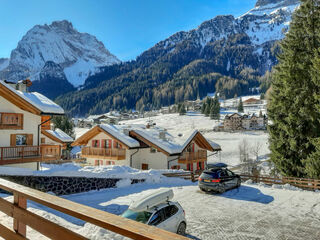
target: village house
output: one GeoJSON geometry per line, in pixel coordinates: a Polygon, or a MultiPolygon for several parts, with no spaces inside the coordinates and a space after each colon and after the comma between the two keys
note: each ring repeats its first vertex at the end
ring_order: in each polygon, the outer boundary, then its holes
{"type": "MultiPolygon", "coordinates": [[[[46,133],[50,128],[50,121],[53,116],[64,114],[64,110],[52,101],[41,94],[36,92],[27,92],[27,87],[32,84],[30,80],[24,80],[17,83],[13,83],[5,81],[0,81],[0,132],[1,136],[0,141],[0,166],[24,167],[36,170],[39,162],[54,160],[60,160],[64,144],[58,136],[61,135],[62,131],[58,129],[58,135],[55,131],[46,133]]],[[[70,136],[67,141],[71,140],[70,136]]],[[[63,134],[66,138],[65,132],[63,134]]]]}
{"type": "Polygon", "coordinates": [[[259,116],[254,115],[256,114],[248,115],[246,114],[242,115],[238,113],[235,113],[230,115],[226,115],[223,125],[223,129],[228,131],[229,130],[233,131],[242,130],[265,130],[267,125],[267,118],[265,115],[259,116]]]}
{"type": "Polygon", "coordinates": [[[154,126],[148,128],[143,125],[106,125],[97,125],[77,139],[72,145],[75,146],[82,146],[81,152],[82,158],[86,158],[87,163],[94,165],[124,165],[144,170],[151,169],[183,169],[192,171],[204,169],[207,161],[207,151],[215,153],[221,150],[219,145],[205,138],[200,132],[196,131],[187,136],[179,137],[174,137],[162,128],[154,126]]]}

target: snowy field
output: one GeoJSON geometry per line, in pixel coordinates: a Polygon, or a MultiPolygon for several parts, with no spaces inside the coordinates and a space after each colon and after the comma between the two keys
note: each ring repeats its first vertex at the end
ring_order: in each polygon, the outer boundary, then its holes
{"type": "MultiPolygon", "coordinates": [[[[150,184],[144,183],[92,192],[63,196],[67,199],[118,215],[124,212],[135,199],[148,194],[160,187],[171,187],[175,194],[174,201],[178,201],[186,211],[188,238],[213,240],[230,239],[240,240],[255,239],[270,239],[311,240],[320,239],[320,193],[292,190],[296,188],[280,189],[282,186],[270,187],[262,185],[244,184],[239,188],[222,194],[203,194],[193,182],[172,178],[166,182],[150,184]]],[[[60,214],[53,210],[46,208],[34,203],[29,203],[29,210],[63,226],[94,240],[103,239],[123,239],[123,237],[73,218],[60,214]]],[[[12,220],[0,212],[0,223],[12,227],[12,220]]],[[[45,239],[45,238],[28,227],[28,238],[33,239],[45,239]]],[[[1,196],[12,201],[12,197],[1,196]]]]}
{"type": "MultiPolygon", "coordinates": [[[[166,129],[171,135],[178,137],[178,134],[186,134],[192,130],[198,129],[198,130],[202,131],[205,137],[217,143],[221,146],[222,150],[220,154],[208,157],[208,162],[224,162],[231,166],[237,165],[240,163],[239,156],[239,145],[244,140],[247,142],[248,148],[253,148],[258,143],[262,146],[258,156],[262,159],[265,159],[267,154],[269,154],[268,141],[268,133],[261,131],[248,131],[232,133],[224,132],[214,132],[212,128],[220,123],[215,120],[211,120],[210,118],[198,113],[189,112],[184,116],[179,116],[179,114],[168,114],[147,118],[143,118],[119,122],[122,124],[147,124],[148,121],[151,121],[157,125],[166,129]]],[[[233,112],[222,112],[221,118],[223,119],[225,115],[233,112]]]]}

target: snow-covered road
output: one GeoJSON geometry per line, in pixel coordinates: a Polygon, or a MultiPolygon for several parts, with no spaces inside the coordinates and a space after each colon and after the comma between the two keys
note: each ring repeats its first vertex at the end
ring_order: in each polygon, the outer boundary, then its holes
{"type": "MultiPolygon", "coordinates": [[[[313,240],[320,239],[320,193],[287,190],[258,185],[245,184],[239,188],[220,195],[206,194],[198,190],[197,184],[178,181],[180,183],[150,184],[143,183],[125,187],[64,196],[67,199],[113,213],[120,214],[127,209],[128,205],[137,198],[150,193],[160,187],[172,187],[175,194],[174,200],[179,201],[186,212],[188,237],[195,239],[237,239],[241,240],[254,239],[268,239],[313,240]]],[[[83,222],[57,213],[52,210],[45,212],[43,208],[36,204],[29,204],[29,209],[34,212],[92,239],[123,239],[121,237],[89,224],[83,225],[83,222]]],[[[36,232],[29,230],[27,235],[32,239],[45,239],[36,232]]],[[[9,218],[0,213],[0,223],[12,224],[9,218]]]]}

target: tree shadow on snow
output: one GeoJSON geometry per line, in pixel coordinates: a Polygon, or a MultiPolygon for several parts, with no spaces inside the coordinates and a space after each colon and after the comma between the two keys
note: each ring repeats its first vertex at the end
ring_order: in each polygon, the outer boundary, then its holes
{"type": "Polygon", "coordinates": [[[230,190],[220,195],[222,197],[228,198],[231,199],[247,201],[256,202],[264,204],[268,204],[272,202],[275,199],[272,196],[263,194],[259,189],[252,187],[246,186],[242,186],[236,189],[230,190]]]}

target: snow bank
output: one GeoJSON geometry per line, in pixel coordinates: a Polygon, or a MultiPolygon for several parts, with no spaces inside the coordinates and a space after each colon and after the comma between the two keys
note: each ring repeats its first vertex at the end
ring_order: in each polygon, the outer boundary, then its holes
{"type": "Polygon", "coordinates": [[[114,178],[128,180],[119,182],[119,187],[126,186],[129,180],[131,184],[131,179],[144,179],[148,183],[165,183],[176,182],[181,180],[185,181],[184,179],[168,178],[162,175],[163,173],[184,172],[183,170],[153,170],[153,169],[145,171],[144,170],[140,170],[126,166],[119,166],[115,165],[105,166],[91,166],[81,167],[80,165],[72,163],[67,163],[63,164],[42,164],[42,170],[37,171],[33,171],[29,169],[24,168],[6,167],[0,167],[0,175],[11,175],[34,176],[51,176],[74,177],[101,178],[114,178]]]}

